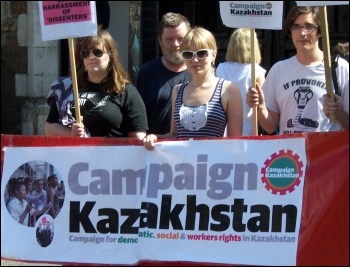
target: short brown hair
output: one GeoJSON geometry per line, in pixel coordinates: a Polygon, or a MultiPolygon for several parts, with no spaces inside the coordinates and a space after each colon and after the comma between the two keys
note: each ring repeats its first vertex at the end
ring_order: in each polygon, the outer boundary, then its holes
{"type": "Polygon", "coordinates": [[[290,28],[294,23],[296,19],[299,15],[312,13],[312,15],[318,27],[317,30],[319,35],[321,33],[320,24],[320,15],[319,10],[317,6],[293,6],[295,7],[291,8],[283,22],[283,26],[282,29],[283,33],[290,37],[291,37],[291,33],[290,28]]]}
{"type": "Polygon", "coordinates": [[[157,34],[158,38],[161,38],[163,33],[164,28],[168,27],[172,27],[174,28],[178,26],[184,22],[188,31],[192,29],[191,28],[190,23],[186,17],[180,14],[171,12],[169,12],[165,14],[162,17],[161,21],[159,22],[157,34]]]}

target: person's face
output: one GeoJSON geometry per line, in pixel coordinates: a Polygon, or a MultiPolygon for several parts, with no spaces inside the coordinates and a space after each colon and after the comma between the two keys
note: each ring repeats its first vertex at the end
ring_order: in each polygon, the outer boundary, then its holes
{"type": "Polygon", "coordinates": [[[27,192],[26,194],[26,189],[25,185],[21,185],[19,189],[16,189],[16,197],[21,200],[26,198],[27,192]]]}
{"type": "Polygon", "coordinates": [[[175,27],[167,27],[163,29],[163,33],[161,37],[160,39],[159,37],[159,43],[163,55],[166,60],[174,64],[179,64],[183,62],[183,61],[180,55],[180,46],[185,35],[186,35],[187,31],[186,24],[182,22],[179,26],[175,27]]]}
{"type": "Polygon", "coordinates": [[[105,48],[104,48],[100,45],[90,50],[84,50],[83,53],[83,59],[85,68],[88,73],[99,73],[108,72],[107,68],[110,60],[110,57],[105,48]]]}
{"type": "Polygon", "coordinates": [[[293,43],[297,50],[297,52],[308,51],[310,51],[318,48],[318,42],[319,34],[317,28],[307,31],[304,26],[308,24],[309,24],[317,26],[317,25],[311,13],[307,13],[309,14],[303,14],[298,16],[294,22],[294,25],[298,25],[302,27],[302,28],[297,30],[291,31],[291,35],[293,42],[293,43]]]}
{"type": "Polygon", "coordinates": [[[54,186],[58,185],[58,177],[54,176],[52,182],[53,180],[53,184],[54,186]]]}
{"type": "Polygon", "coordinates": [[[207,73],[207,72],[212,70],[212,63],[215,59],[216,53],[216,51],[208,48],[204,49],[200,48],[200,49],[196,47],[195,43],[192,40],[189,47],[189,49],[184,50],[187,51],[198,52],[197,57],[195,53],[191,59],[184,60],[188,70],[194,75],[199,74],[207,73]]]}
{"type": "Polygon", "coordinates": [[[41,180],[37,182],[37,190],[38,192],[42,191],[42,190],[44,186],[44,184],[42,180],[41,180]]]}
{"type": "Polygon", "coordinates": [[[28,182],[27,185],[26,189],[28,194],[29,193],[32,191],[33,187],[32,182],[28,182]]]}

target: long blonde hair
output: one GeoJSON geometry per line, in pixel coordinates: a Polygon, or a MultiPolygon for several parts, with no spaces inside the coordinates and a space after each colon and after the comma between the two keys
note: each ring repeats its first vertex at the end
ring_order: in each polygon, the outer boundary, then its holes
{"type": "MultiPolygon", "coordinates": [[[[242,63],[251,63],[252,61],[251,56],[252,52],[251,45],[251,30],[248,28],[239,28],[234,31],[231,35],[230,40],[228,45],[225,59],[228,61],[242,63]]],[[[255,63],[261,63],[261,55],[258,41],[257,36],[255,30],[254,32],[255,54],[255,63]]]]}

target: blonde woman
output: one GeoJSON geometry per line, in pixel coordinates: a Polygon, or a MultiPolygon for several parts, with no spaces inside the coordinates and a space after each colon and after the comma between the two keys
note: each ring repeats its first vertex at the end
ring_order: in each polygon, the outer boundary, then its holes
{"type": "MultiPolygon", "coordinates": [[[[248,89],[252,86],[251,63],[252,62],[251,57],[252,53],[251,44],[251,30],[248,28],[238,28],[231,35],[226,54],[226,62],[220,63],[216,70],[217,77],[221,77],[236,83],[240,90],[243,104],[243,130],[242,135],[253,135],[252,108],[247,105],[245,100],[248,89]]],[[[261,87],[265,80],[266,70],[259,65],[261,61],[261,55],[256,34],[254,32],[255,54],[255,73],[256,81],[261,87]]]]}
{"type": "Polygon", "coordinates": [[[175,86],[172,93],[172,111],[171,128],[169,133],[162,135],[157,135],[151,134],[146,136],[143,141],[146,148],[150,150],[154,149],[154,144],[158,139],[171,138],[184,138],[223,137],[226,128],[229,137],[242,135],[242,101],[239,89],[236,85],[229,81],[216,77],[214,69],[217,52],[217,47],[215,38],[211,32],[201,27],[196,27],[188,32],[185,36],[180,47],[181,54],[186,66],[192,77],[191,81],[186,83],[175,86]]]}

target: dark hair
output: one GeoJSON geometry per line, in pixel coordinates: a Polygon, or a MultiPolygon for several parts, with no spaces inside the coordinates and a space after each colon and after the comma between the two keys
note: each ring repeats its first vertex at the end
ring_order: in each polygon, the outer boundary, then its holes
{"type": "Polygon", "coordinates": [[[180,14],[171,12],[165,13],[162,17],[161,21],[159,22],[157,34],[158,38],[161,38],[164,28],[168,27],[172,27],[174,28],[178,26],[182,23],[185,23],[188,31],[192,29],[191,28],[190,23],[186,17],[180,14]]]}
{"type": "Polygon", "coordinates": [[[50,183],[55,177],[58,178],[57,174],[53,174],[51,175],[47,178],[47,182],[50,183]]]}
{"type": "Polygon", "coordinates": [[[282,29],[283,33],[290,37],[291,37],[291,33],[290,28],[294,23],[296,19],[299,15],[312,13],[312,15],[315,20],[317,28],[318,34],[322,33],[321,32],[320,25],[320,15],[318,7],[314,6],[294,6],[294,7],[290,9],[286,17],[283,22],[283,26],[282,29]]]}
{"type": "Polygon", "coordinates": [[[27,187],[28,183],[33,183],[32,179],[30,177],[26,177],[24,180],[24,183],[27,187]]]}
{"type": "Polygon", "coordinates": [[[42,183],[45,184],[44,179],[40,178],[35,181],[36,187],[38,185],[40,181],[44,182],[42,183]]]}
{"type": "MultiPolygon", "coordinates": [[[[86,49],[90,50],[99,46],[105,49],[109,55],[110,59],[108,66],[109,71],[107,77],[102,80],[101,85],[102,89],[108,94],[114,94],[112,93],[123,94],[126,84],[130,83],[129,77],[122,64],[120,58],[116,42],[115,41],[108,31],[103,29],[99,26],[96,36],[83,37],[81,41],[81,49],[86,49]]],[[[87,73],[85,70],[84,64],[81,64],[80,68],[78,71],[77,76],[79,90],[86,90],[88,87],[87,73]]]]}
{"type": "Polygon", "coordinates": [[[17,181],[16,182],[13,189],[13,193],[15,196],[16,191],[20,189],[22,185],[25,186],[24,182],[19,180],[17,181]]]}
{"type": "Polygon", "coordinates": [[[346,42],[342,43],[338,43],[333,47],[331,52],[332,52],[333,55],[338,55],[343,58],[349,62],[349,42],[346,42]]]}

